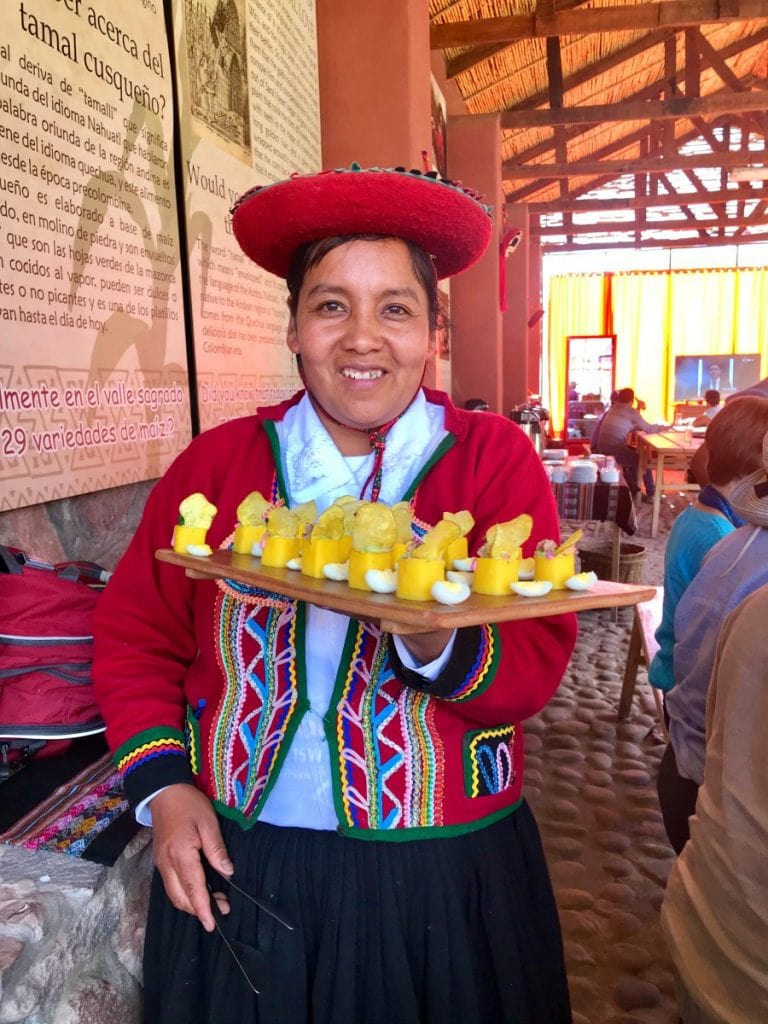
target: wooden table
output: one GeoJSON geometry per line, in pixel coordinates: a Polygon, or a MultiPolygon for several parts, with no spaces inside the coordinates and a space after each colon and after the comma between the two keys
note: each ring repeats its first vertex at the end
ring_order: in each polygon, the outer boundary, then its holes
{"type": "Polygon", "coordinates": [[[703,436],[693,436],[690,430],[670,430],[652,434],[640,432],[636,434],[639,459],[638,480],[642,482],[646,468],[656,469],[650,537],[656,538],[658,531],[661,497],[664,489],[673,489],[677,491],[699,491],[699,484],[689,484],[686,479],[691,460],[703,442],[703,436]],[[665,469],[683,470],[684,476],[683,481],[665,485],[664,480],[665,469]]]}

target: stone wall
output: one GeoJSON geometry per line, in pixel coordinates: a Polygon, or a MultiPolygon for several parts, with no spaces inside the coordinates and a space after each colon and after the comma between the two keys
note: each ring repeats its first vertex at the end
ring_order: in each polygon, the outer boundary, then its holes
{"type": "Polygon", "coordinates": [[[47,561],[78,560],[94,561],[109,569],[113,569],[138,525],[146,499],[154,483],[150,481],[59,500],[0,513],[0,544],[14,546],[47,561]]]}
{"type": "Polygon", "coordinates": [[[140,830],[111,869],[63,854],[29,851],[9,845],[0,848],[0,1024],[137,1024],[141,1019],[141,960],[151,867],[150,830],[140,830]]]}

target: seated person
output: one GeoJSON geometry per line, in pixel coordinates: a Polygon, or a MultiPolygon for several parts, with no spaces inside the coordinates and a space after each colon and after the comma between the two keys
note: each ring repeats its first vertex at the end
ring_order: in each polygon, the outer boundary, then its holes
{"type": "Polygon", "coordinates": [[[590,446],[592,451],[597,451],[594,443],[599,442],[600,430],[610,407],[617,401],[618,391],[614,390],[610,394],[609,404],[599,415],[594,425],[590,438],[590,446]]]}
{"type": "MultiPolygon", "coordinates": [[[[690,473],[697,484],[702,488],[708,481],[706,466],[707,460],[706,441],[700,447],[691,461],[690,468],[690,473]]],[[[768,400],[768,376],[757,383],[727,396],[724,400],[724,404],[727,405],[743,397],[758,397],[768,400]]]]}
{"type": "MultiPolygon", "coordinates": [[[[705,744],[705,709],[709,682],[714,662],[720,630],[731,611],[752,592],[768,582],[768,431],[762,441],[762,468],[739,481],[731,490],[730,505],[746,524],[727,535],[713,547],[678,603],[674,618],[675,643],[673,652],[674,686],[666,695],[665,704],[669,719],[669,732],[675,768],[680,777],[700,787],[704,776],[705,744]]],[[[676,815],[675,830],[679,837],[695,805],[695,792],[686,811],[680,798],[673,805],[666,799],[669,792],[680,793],[663,785],[660,771],[659,794],[665,825],[676,815]]]]}
{"type": "MultiPolygon", "coordinates": [[[[622,468],[627,483],[633,496],[639,493],[638,470],[639,459],[637,450],[628,444],[628,434],[635,432],[656,433],[666,428],[668,424],[649,424],[634,406],[635,394],[633,388],[624,388],[618,391],[616,400],[608,409],[592,436],[591,447],[592,452],[613,456],[622,468]]],[[[646,493],[650,498],[654,492],[653,474],[648,469],[644,482],[646,493]]]]}
{"type": "Polygon", "coordinates": [[[713,389],[705,391],[704,397],[707,407],[703,413],[693,420],[693,427],[706,427],[714,416],[720,411],[721,405],[721,400],[720,391],[713,389]]]}
{"type": "MultiPolygon", "coordinates": [[[[709,457],[708,467],[710,483],[703,488],[697,500],[678,516],[672,528],[665,549],[664,598],[662,620],[656,632],[659,649],[649,668],[649,682],[666,693],[674,686],[673,651],[675,641],[674,618],[680,599],[699,570],[706,555],[717,542],[744,523],[730,505],[729,498],[735,486],[762,466],[762,440],[768,429],[768,402],[754,397],[723,407],[722,414],[709,424],[706,435],[709,457]]],[[[668,836],[677,853],[688,839],[688,818],[695,804],[697,784],[680,777],[676,770],[673,749],[669,745],[660,765],[658,788],[668,836]]]]}
{"type": "Polygon", "coordinates": [[[728,618],[721,633],[706,708],[706,755],[703,780],[691,825],[691,838],[671,871],[661,911],[661,921],[677,977],[679,1009],[683,1024],[715,1022],[722,1024],[752,1024],[768,1021],[768,972],[765,965],[768,942],[768,784],[764,753],[764,729],[768,714],[768,586],[763,586],[744,600],[728,618]]]}

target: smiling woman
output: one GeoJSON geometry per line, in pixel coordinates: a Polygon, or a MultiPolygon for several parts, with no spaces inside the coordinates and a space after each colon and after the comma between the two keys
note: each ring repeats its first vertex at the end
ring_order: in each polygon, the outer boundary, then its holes
{"type": "Polygon", "coordinates": [[[441,319],[437,280],[466,269],[484,253],[491,231],[489,212],[472,192],[430,173],[353,169],[301,176],[248,192],[233,210],[233,230],[242,248],[257,264],[287,280],[290,314],[287,344],[298,360],[305,388],[290,400],[204,433],[180,456],[151,495],[140,529],[102,598],[94,672],[110,741],[138,816],[153,825],[156,871],[143,961],[147,1020],[249,1024],[372,1024],[386,1019],[403,1024],[567,1024],[571,1019],[557,914],[535,822],[522,797],[523,747],[520,721],[545,705],[560,681],[576,637],[573,615],[394,636],[374,625],[256,590],[194,581],[152,557],[166,543],[174,511],[191,491],[207,494],[218,510],[207,535],[210,546],[228,547],[243,496],[256,488],[273,503],[325,511],[336,503],[359,524],[380,502],[404,506],[411,549],[446,514],[471,509],[468,542],[474,554],[493,525],[526,514],[534,524],[523,554],[529,558],[540,539],[557,537],[558,518],[541,462],[525,434],[507,418],[457,409],[447,395],[422,387],[426,358],[441,319]],[[291,927],[277,927],[262,899],[267,896],[291,927]]]}
{"type": "Polygon", "coordinates": [[[291,304],[295,309],[289,325],[288,346],[300,359],[302,376],[323,424],[344,456],[366,454],[369,449],[367,437],[359,431],[379,430],[396,419],[417,395],[424,372],[432,332],[428,295],[414,269],[414,261],[405,241],[390,239],[341,241],[302,275],[296,274],[291,304]]]}

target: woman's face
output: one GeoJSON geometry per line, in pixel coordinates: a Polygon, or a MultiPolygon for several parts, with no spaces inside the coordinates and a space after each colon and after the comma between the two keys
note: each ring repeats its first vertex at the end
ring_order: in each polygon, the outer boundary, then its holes
{"type": "MultiPolygon", "coordinates": [[[[354,428],[371,428],[385,423],[399,415],[410,402],[421,383],[430,342],[428,299],[426,292],[415,275],[407,245],[396,238],[372,241],[355,240],[336,247],[307,272],[299,293],[296,314],[289,324],[288,348],[300,357],[307,388],[331,416],[354,428]]],[[[360,435],[357,441],[318,412],[343,454],[368,452],[368,439],[360,435]]]]}

